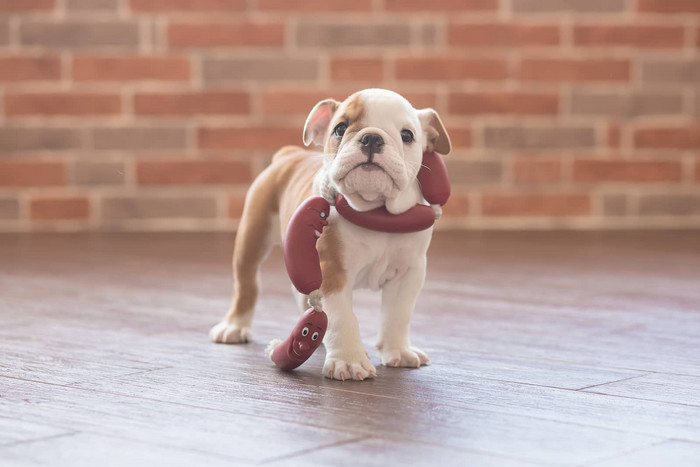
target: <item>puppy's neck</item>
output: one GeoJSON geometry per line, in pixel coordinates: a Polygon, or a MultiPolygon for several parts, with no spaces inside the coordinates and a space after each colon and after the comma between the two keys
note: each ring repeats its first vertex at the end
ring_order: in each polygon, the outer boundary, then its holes
{"type": "MultiPolygon", "coordinates": [[[[332,205],[336,204],[335,203],[338,192],[331,182],[329,173],[324,165],[315,176],[314,180],[313,191],[322,197],[332,205]]],[[[363,198],[357,193],[344,195],[350,205],[355,210],[361,212],[368,211],[385,205],[385,200],[368,201],[363,198]]]]}
{"type": "MultiPolygon", "coordinates": [[[[417,180],[414,180],[407,189],[403,190],[397,197],[386,200],[367,201],[358,194],[343,194],[352,208],[357,211],[362,212],[369,211],[384,206],[391,214],[400,214],[408,210],[416,204],[421,202],[422,197],[417,180]]],[[[334,205],[338,192],[331,182],[329,174],[325,166],[323,165],[314,178],[313,191],[330,203],[329,204],[334,205]]]]}

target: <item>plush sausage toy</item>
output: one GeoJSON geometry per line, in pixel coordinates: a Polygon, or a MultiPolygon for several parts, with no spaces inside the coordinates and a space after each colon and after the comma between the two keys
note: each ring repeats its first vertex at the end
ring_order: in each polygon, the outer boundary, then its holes
{"type": "MultiPolygon", "coordinates": [[[[328,321],[327,316],[320,306],[320,288],[323,281],[319,257],[315,243],[322,233],[324,227],[328,225],[327,219],[330,213],[330,204],[323,197],[309,197],[295,212],[289,222],[284,241],[284,259],[288,274],[295,288],[303,294],[315,296],[315,305],[304,313],[288,338],[283,341],[278,339],[272,341],[266,350],[266,354],[282,370],[292,370],[304,363],[320,345],[326,332],[328,321]]],[[[365,212],[354,211],[343,196],[338,193],[335,203],[336,210],[342,217],[359,226],[373,230],[394,233],[404,233],[425,230],[433,225],[436,215],[430,206],[418,204],[402,214],[394,215],[389,213],[384,206],[365,212]]],[[[446,167],[441,156],[435,153],[425,153],[418,177],[424,197],[429,204],[445,205],[450,195],[450,188],[446,167]]]]}
{"type": "MultiPolygon", "coordinates": [[[[323,197],[310,197],[294,213],[288,225],[283,246],[285,263],[289,277],[297,290],[307,296],[319,290],[322,283],[322,275],[316,243],[322,232],[324,227],[328,225],[327,219],[330,213],[330,205],[323,197]]],[[[287,339],[283,341],[276,340],[271,342],[266,351],[270,359],[282,370],[293,370],[306,361],[321,344],[327,328],[327,316],[323,310],[312,307],[305,312],[287,339]]]]}
{"type": "Polygon", "coordinates": [[[328,225],[327,219],[330,213],[330,204],[323,198],[319,196],[307,198],[297,209],[290,220],[286,231],[283,248],[285,265],[289,276],[295,288],[300,292],[307,295],[321,287],[322,277],[319,257],[316,248],[316,241],[320,236],[324,227],[328,225]]]}
{"type": "Polygon", "coordinates": [[[313,308],[309,308],[302,316],[292,331],[289,337],[283,341],[273,341],[270,345],[269,350],[271,359],[281,370],[293,370],[305,362],[320,345],[323,340],[327,327],[327,316],[325,312],[321,311],[317,311],[313,308]]]}

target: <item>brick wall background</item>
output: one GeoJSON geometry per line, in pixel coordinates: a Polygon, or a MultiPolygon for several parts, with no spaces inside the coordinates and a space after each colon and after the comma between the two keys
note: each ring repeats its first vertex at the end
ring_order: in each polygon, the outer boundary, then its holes
{"type": "Polygon", "coordinates": [[[234,229],[246,188],[280,145],[300,142],[303,119],[316,101],[331,96],[341,99],[358,88],[382,86],[404,93],[417,107],[432,106],[442,114],[456,150],[448,158],[455,190],[440,227],[528,228],[559,227],[587,228],[700,226],[700,0],[0,0],[0,230],[90,229],[234,229]]]}

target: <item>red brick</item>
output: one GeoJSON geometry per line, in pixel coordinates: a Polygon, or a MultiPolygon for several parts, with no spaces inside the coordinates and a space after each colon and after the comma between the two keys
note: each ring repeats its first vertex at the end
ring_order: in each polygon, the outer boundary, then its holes
{"type": "Polygon", "coordinates": [[[443,207],[443,216],[446,218],[457,218],[467,216],[469,213],[469,197],[468,192],[456,191],[458,192],[452,192],[448,201],[443,207]]]}
{"type": "Polygon", "coordinates": [[[560,31],[558,25],[534,25],[510,23],[475,23],[469,24],[451,23],[448,30],[448,40],[450,45],[461,46],[492,47],[513,47],[558,45],[560,41],[560,31]]]}
{"type": "Polygon", "coordinates": [[[638,0],[638,11],[642,12],[653,13],[677,14],[690,13],[700,13],[700,3],[696,0],[638,0]]]}
{"type": "Polygon", "coordinates": [[[58,115],[73,116],[96,115],[112,115],[121,113],[121,96],[114,94],[90,94],[68,93],[13,93],[5,95],[5,111],[8,116],[45,115],[50,116],[58,115]]]}
{"type": "Polygon", "coordinates": [[[239,219],[242,217],[245,201],[245,194],[241,193],[234,193],[229,196],[228,205],[228,217],[235,219],[239,219]]]}
{"type": "Polygon", "coordinates": [[[183,57],[144,57],[77,57],[74,61],[73,77],[76,81],[124,81],[147,80],[178,81],[190,80],[190,64],[188,59],[183,57]]]}
{"type": "Polygon", "coordinates": [[[516,158],[513,162],[513,177],[516,182],[530,183],[547,182],[559,182],[562,178],[562,161],[557,158],[536,158],[525,156],[516,158]]]}
{"type": "Polygon", "coordinates": [[[199,131],[199,147],[203,149],[220,150],[224,149],[228,150],[235,149],[248,149],[255,150],[260,149],[275,150],[285,145],[301,143],[302,133],[300,128],[280,127],[244,127],[240,128],[201,128],[199,131]]]}
{"type": "Polygon", "coordinates": [[[372,0],[356,0],[352,1],[342,0],[257,0],[257,10],[264,10],[282,11],[295,13],[298,12],[308,12],[312,13],[323,12],[358,11],[371,11],[373,4],[372,0]]]}
{"type": "Polygon", "coordinates": [[[685,31],[683,26],[651,26],[629,25],[609,25],[588,25],[574,26],[574,44],[580,46],[598,46],[602,47],[613,46],[625,46],[645,48],[682,48],[685,40],[685,31]]]}
{"type": "Polygon", "coordinates": [[[53,10],[55,7],[55,0],[0,0],[0,12],[24,11],[43,10],[53,10]]]}
{"type": "Polygon", "coordinates": [[[497,79],[505,79],[508,75],[508,68],[505,60],[497,59],[474,59],[450,57],[427,57],[421,58],[408,57],[396,59],[396,75],[398,79],[415,80],[447,80],[480,79],[488,80],[497,79]]]}
{"type": "Polygon", "coordinates": [[[155,115],[159,116],[170,115],[209,115],[248,114],[250,110],[250,97],[248,93],[242,92],[211,92],[189,93],[183,92],[181,93],[143,93],[135,95],[134,108],[135,113],[141,115],[155,115]]]}
{"type": "Polygon", "coordinates": [[[682,167],[679,161],[635,161],[586,159],[574,161],[573,170],[573,179],[578,182],[668,182],[681,181],[682,175],[682,167]]]}
{"type": "Polygon", "coordinates": [[[621,129],[619,125],[615,124],[609,124],[607,131],[607,141],[608,147],[613,148],[619,148],[621,144],[621,129]]]}
{"type": "Polygon", "coordinates": [[[559,98],[557,94],[509,92],[478,92],[474,93],[452,93],[449,98],[449,112],[455,114],[469,115],[490,114],[510,114],[523,115],[534,114],[553,115],[558,113],[559,105],[559,98]]]}
{"type": "MultiPolygon", "coordinates": [[[[262,107],[263,113],[271,115],[288,115],[293,114],[306,116],[317,102],[328,98],[332,98],[342,101],[351,93],[344,91],[294,91],[274,90],[270,89],[262,92],[262,107]]],[[[408,100],[415,108],[435,107],[437,102],[437,97],[434,92],[412,91],[405,91],[398,89],[397,91],[408,100]]]]}
{"type": "Polygon", "coordinates": [[[454,12],[477,11],[494,11],[498,9],[498,0],[434,0],[430,1],[420,0],[385,0],[385,6],[386,10],[391,12],[400,11],[417,11],[434,12],[441,11],[454,12]]]}
{"type": "Polygon", "coordinates": [[[65,185],[66,181],[66,167],[64,163],[60,162],[28,161],[0,161],[0,186],[14,186],[18,187],[31,186],[44,186],[65,185]]]}
{"type": "Polygon", "coordinates": [[[503,165],[501,160],[477,160],[461,159],[454,156],[450,156],[445,159],[450,182],[453,187],[463,186],[471,188],[479,186],[499,184],[503,181],[503,165]]]}
{"type": "Polygon", "coordinates": [[[235,23],[172,23],[168,29],[168,41],[171,46],[190,47],[246,46],[282,46],[284,42],[284,23],[267,23],[237,22],[235,23]]]}
{"type": "Polygon", "coordinates": [[[30,218],[33,220],[55,220],[88,219],[90,210],[89,201],[86,197],[80,196],[74,197],[42,198],[31,199],[30,203],[30,218]]]}
{"type": "Polygon", "coordinates": [[[665,127],[637,129],[634,133],[634,146],[640,148],[665,148],[688,149],[700,148],[700,125],[692,126],[665,127]]]}
{"type": "Polygon", "coordinates": [[[484,216],[572,216],[589,215],[591,211],[591,200],[589,195],[576,193],[557,193],[553,194],[531,193],[483,193],[481,203],[481,211],[484,216]]]}
{"type": "Polygon", "coordinates": [[[130,6],[132,10],[146,12],[166,12],[181,11],[204,12],[235,12],[244,11],[247,7],[247,0],[130,0],[130,6]]]}
{"type": "Polygon", "coordinates": [[[600,81],[630,81],[630,64],[629,60],[607,59],[563,59],[525,59],[521,61],[519,69],[519,78],[524,80],[545,81],[566,81],[577,82],[600,81]]]}
{"type": "Polygon", "coordinates": [[[251,167],[249,161],[142,161],[137,163],[137,182],[142,185],[197,185],[220,184],[247,183],[251,181],[251,167]]]}
{"type": "Polygon", "coordinates": [[[473,131],[469,128],[459,128],[451,127],[447,129],[453,149],[456,148],[467,148],[472,146],[473,142],[473,131]]]}
{"type": "Polygon", "coordinates": [[[308,115],[316,103],[327,98],[343,99],[347,96],[321,91],[289,91],[267,90],[261,94],[263,113],[271,115],[288,115],[292,114],[303,115],[308,115]]]}
{"type": "Polygon", "coordinates": [[[434,90],[424,89],[420,91],[407,90],[403,90],[400,88],[391,88],[393,89],[407,99],[415,108],[419,109],[429,107],[435,109],[438,105],[437,100],[437,96],[434,90]]]}
{"type": "Polygon", "coordinates": [[[66,19],[61,21],[42,19],[25,20],[20,24],[19,33],[19,41],[24,46],[47,48],[78,49],[107,47],[112,48],[121,48],[133,50],[137,49],[140,41],[140,35],[139,24],[135,21],[121,20],[99,21],[80,19],[74,19],[70,16],[66,19]]]}
{"type": "Polygon", "coordinates": [[[697,158],[695,162],[695,180],[699,182],[700,182],[700,158],[697,158]]]}
{"type": "Polygon", "coordinates": [[[29,57],[0,57],[0,82],[10,82],[40,80],[58,80],[61,76],[61,67],[59,58],[55,56],[29,57]]]}
{"type": "Polygon", "coordinates": [[[700,46],[700,27],[699,27],[695,30],[696,44],[699,48],[700,46]]]}
{"type": "Polygon", "coordinates": [[[383,78],[383,61],[380,59],[365,59],[340,58],[331,60],[331,79],[337,81],[381,81],[383,78]]]}

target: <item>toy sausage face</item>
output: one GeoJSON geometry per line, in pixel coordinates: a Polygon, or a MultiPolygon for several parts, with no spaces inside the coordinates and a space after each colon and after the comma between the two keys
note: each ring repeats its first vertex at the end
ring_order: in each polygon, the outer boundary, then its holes
{"type": "Polygon", "coordinates": [[[271,354],[272,361],[280,368],[284,370],[292,370],[296,368],[306,361],[321,344],[327,327],[328,321],[326,313],[322,311],[317,311],[310,307],[302,316],[287,339],[276,346],[271,354]]]}
{"type": "Polygon", "coordinates": [[[296,325],[291,334],[291,342],[287,352],[290,359],[305,362],[320,345],[324,337],[327,324],[327,317],[322,313],[313,311],[305,314],[301,320],[296,325]]]}

